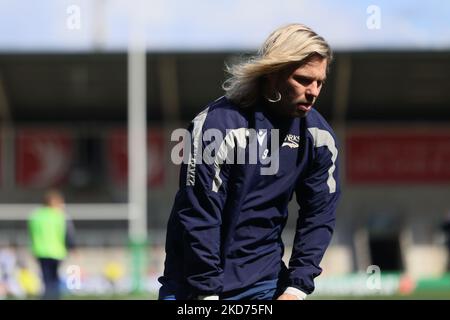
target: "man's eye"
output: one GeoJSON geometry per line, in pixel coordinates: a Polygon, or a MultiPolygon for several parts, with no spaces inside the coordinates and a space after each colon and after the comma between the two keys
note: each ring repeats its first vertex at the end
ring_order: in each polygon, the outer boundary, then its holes
{"type": "Polygon", "coordinates": [[[303,85],[307,85],[311,83],[312,81],[311,79],[304,77],[296,77],[296,79],[295,77],[296,81],[303,85]]]}

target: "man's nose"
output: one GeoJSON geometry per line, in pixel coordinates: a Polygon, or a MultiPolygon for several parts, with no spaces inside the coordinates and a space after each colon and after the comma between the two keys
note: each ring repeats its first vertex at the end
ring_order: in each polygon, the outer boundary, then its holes
{"type": "Polygon", "coordinates": [[[310,83],[306,90],[306,94],[315,98],[317,98],[319,94],[320,91],[318,86],[317,81],[314,81],[310,83]]]}

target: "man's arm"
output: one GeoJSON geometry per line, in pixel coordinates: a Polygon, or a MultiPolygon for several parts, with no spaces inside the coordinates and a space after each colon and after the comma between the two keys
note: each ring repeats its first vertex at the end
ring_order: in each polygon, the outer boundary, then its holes
{"type": "Polygon", "coordinates": [[[73,250],[76,248],[75,229],[73,221],[68,217],[66,217],[65,223],[66,221],[65,239],[65,243],[68,250],[73,250]]]}
{"type": "Polygon", "coordinates": [[[338,153],[334,136],[327,131],[314,128],[309,130],[313,138],[315,155],[307,174],[300,177],[296,188],[296,196],[300,207],[295,236],[293,250],[289,264],[289,277],[288,290],[298,293],[299,298],[302,294],[311,294],[314,289],[314,280],[322,271],[319,265],[331,239],[335,224],[335,214],[340,192],[338,178],[338,164],[337,157],[338,153]]]}
{"type": "Polygon", "coordinates": [[[207,176],[208,168],[204,165],[198,165],[196,176],[198,180],[194,186],[185,186],[180,189],[178,199],[174,206],[180,223],[182,226],[182,241],[184,261],[183,269],[184,277],[195,292],[199,295],[206,295],[217,294],[222,291],[222,272],[220,235],[220,231],[222,223],[222,215],[223,203],[226,196],[225,190],[215,194],[208,187],[207,181],[211,181],[207,176]],[[201,175],[206,180],[202,181],[201,175]]]}
{"type": "Polygon", "coordinates": [[[221,238],[222,213],[227,195],[227,173],[228,168],[226,164],[216,165],[199,158],[209,143],[205,143],[202,138],[204,132],[215,125],[212,121],[206,121],[206,113],[202,119],[201,114],[194,120],[190,129],[192,140],[190,154],[187,164],[183,164],[180,173],[180,188],[174,205],[173,212],[177,217],[182,227],[182,241],[184,261],[183,270],[183,276],[191,287],[193,293],[198,296],[207,296],[220,294],[223,287],[222,281],[221,238]],[[216,184],[219,178],[221,185],[216,184]]]}

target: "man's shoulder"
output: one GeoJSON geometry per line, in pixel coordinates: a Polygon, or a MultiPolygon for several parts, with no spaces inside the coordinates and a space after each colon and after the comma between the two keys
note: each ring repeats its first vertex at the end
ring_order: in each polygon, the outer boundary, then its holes
{"type": "Polygon", "coordinates": [[[312,145],[316,147],[327,146],[331,150],[336,150],[339,146],[339,142],[337,137],[332,127],[327,121],[317,110],[313,109],[306,118],[307,136],[308,140],[310,140],[312,145]]]}
{"type": "Polygon", "coordinates": [[[47,208],[44,207],[37,207],[33,209],[32,209],[29,216],[32,217],[36,217],[40,215],[46,211],[45,209],[47,208]]]}
{"type": "Polygon", "coordinates": [[[210,128],[227,129],[231,129],[246,126],[248,122],[244,110],[226,98],[223,96],[208,104],[193,120],[193,122],[202,122],[205,129],[210,128]]]}
{"type": "Polygon", "coordinates": [[[334,136],[335,134],[331,126],[328,122],[320,113],[320,112],[315,109],[312,109],[306,118],[306,124],[308,129],[312,129],[315,128],[319,130],[322,130],[327,131],[334,136]]]}
{"type": "Polygon", "coordinates": [[[39,220],[40,220],[43,214],[43,212],[42,208],[38,207],[40,208],[36,208],[31,211],[28,217],[28,220],[31,224],[32,222],[34,223],[39,220]]]}

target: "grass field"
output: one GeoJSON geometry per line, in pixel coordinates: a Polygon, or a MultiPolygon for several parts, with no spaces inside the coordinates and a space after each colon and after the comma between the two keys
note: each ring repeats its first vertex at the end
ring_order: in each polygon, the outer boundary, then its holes
{"type": "MultiPolygon", "coordinates": [[[[450,291],[443,291],[437,290],[435,291],[427,291],[417,292],[407,295],[396,294],[392,295],[345,295],[340,296],[312,295],[307,300],[450,300],[450,291]]],[[[144,293],[142,294],[112,295],[97,295],[75,296],[66,296],[64,300],[157,300],[157,293],[144,293]]]]}
{"type": "Polygon", "coordinates": [[[412,294],[406,295],[394,294],[396,295],[381,295],[359,296],[351,296],[347,295],[341,296],[312,296],[307,299],[312,300],[450,300],[450,291],[446,292],[438,291],[430,292],[417,292],[412,294]]]}
{"type": "MultiPolygon", "coordinates": [[[[414,281],[399,274],[383,274],[381,281],[383,290],[379,289],[378,291],[367,290],[366,276],[362,274],[356,274],[334,279],[321,279],[322,283],[318,280],[315,293],[307,297],[308,300],[450,300],[450,273],[437,278],[426,278],[415,280],[414,281]]],[[[87,293],[83,295],[65,295],[63,300],[156,300],[158,295],[157,290],[151,290],[140,293],[119,293],[101,294],[87,293]]]]}

